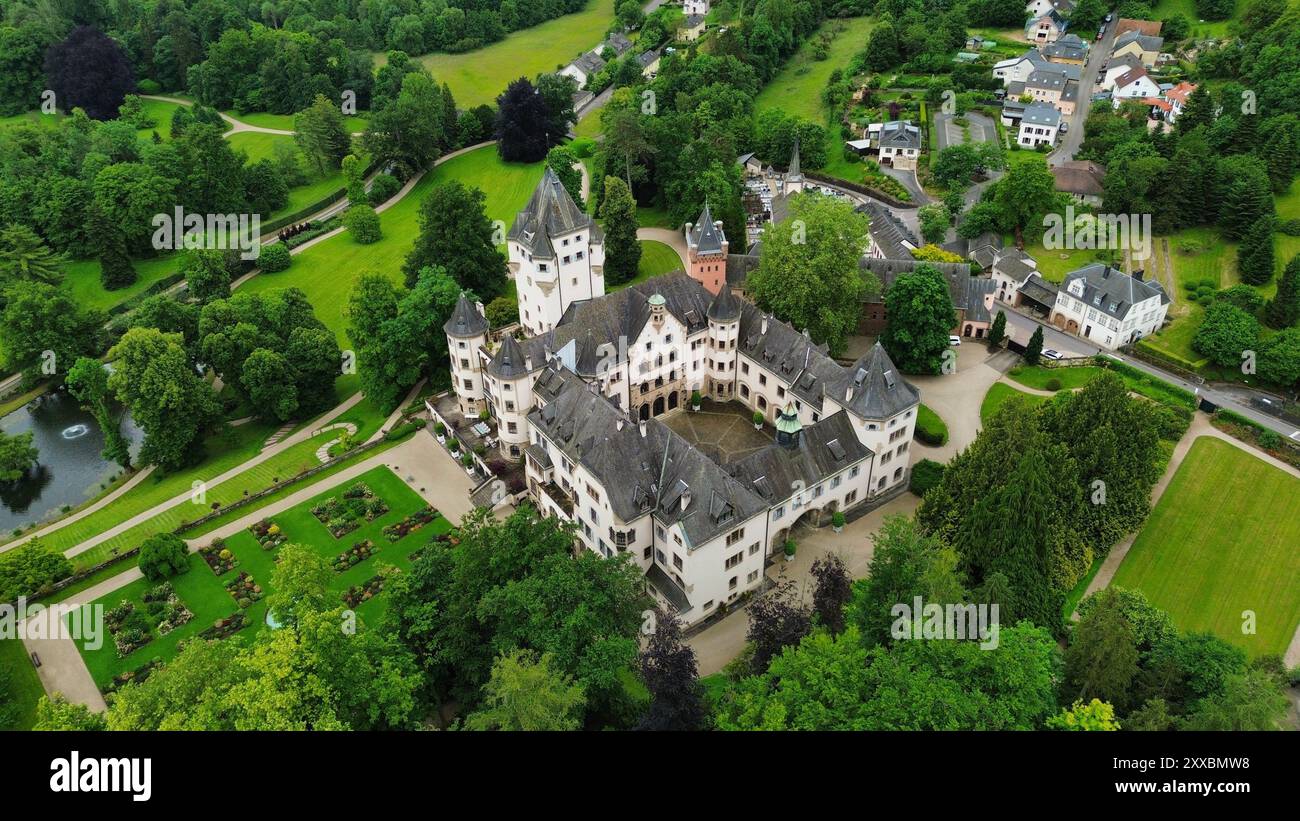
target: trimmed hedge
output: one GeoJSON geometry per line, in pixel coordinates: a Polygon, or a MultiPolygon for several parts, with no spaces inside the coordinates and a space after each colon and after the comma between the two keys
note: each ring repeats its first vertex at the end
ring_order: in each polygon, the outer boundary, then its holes
{"type": "Polygon", "coordinates": [[[941,482],[946,468],[944,464],[928,459],[922,459],[912,466],[909,484],[909,490],[918,496],[923,496],[930,489],[936,486],[941,482]]]}
{"type": "Polygon", "coordinates": [[[917,413],[917,418],[914,437],[926,445],[935,446],[941,446],[948,441],[948,430],[945,423],[935,412],[924,405],[919,405],[917,413]]]}

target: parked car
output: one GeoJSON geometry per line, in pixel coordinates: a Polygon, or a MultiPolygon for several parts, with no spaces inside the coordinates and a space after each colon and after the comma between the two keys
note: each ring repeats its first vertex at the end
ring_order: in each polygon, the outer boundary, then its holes
{"type": "Polygon", "coordinates": [[[1068,133],[1068,121],[1062,121],[1059,129],[1060,133],[1068,133]]]}
{"type": "Polygon", "coordinates": [[[1041,352],[1041,358],[1053,360],[1059,360],[1063,358],[1061,353],[1053,349],[1046,349],[1041,352]]]}
{"type": "Polygon", "coordinates": [[[1113,15],[1109,13],[1105,15],[1104,20],[1107,23],[1111,22],[1113,15]]]}
{"type": "Polygon", "coordinates": [[[1104,27],[1099,29],[1095,37],[1095,41],[1099,41],[1103,39],[1105,29],[1104,27]]]}
{"type": "Polygon", "coordinates": [[[961,346],[961,338],[956,335],[950,335],[949,340],[950,346],[961,346]]]}

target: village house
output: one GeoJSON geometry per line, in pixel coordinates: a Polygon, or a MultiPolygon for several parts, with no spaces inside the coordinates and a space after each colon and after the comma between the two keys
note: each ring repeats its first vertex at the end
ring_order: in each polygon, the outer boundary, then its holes
{"type": "Polygon", "coordinates": [[[1068,17],[1073,11],[1076,5],[1073,0],[1032,0],[1025,6],[1025,14],[1031,18],[1039,17],[1051,11],[1055,11],[1064,17],[1068,17]]]}
{"type": "Polygon", "coordinates": [[[1036,102],[1025,106],[1020,121],[1016,142],[1023,147],[1035,148],[1041,145],[1054,146],[1061,123],[1061,114],[1056,107],[1049,103],[1036,102]]]}
{"type": "Polygon", "coordinates": [[[702,16],[708,16],[711,4],[710,0],[684,0],[683,7],[683,13],[687,16],[697,15],[702,16]]]}
{"type": "Polygon", "coordinates": [[[1109,58],[1097,77],[1097,89],[1109,92],[1113,92],[1117,80],[1135,69],[1143,69],[1140,59],[1132,54],[1117,58],[1113,57],[1109,58]]]}
{"type": "Polygon", "coordinates": [[[584,54],[562,69],[559,73],[564,76],[572,77],[579,87],[585,86],[589,80],[599,73],[605,66],[606,62],[598,53],[589,52],[584,54]]]}
{"type": "Polygon", "coordinates": [[[1112,59],[1130,55],[1138,58],[1142,65],[1148,68],[1154,67],[1158,59],[1163,42],[1163,37],[1146,35],[1136,31],[1130,31],[1116,37],[1111,53],[1112,59]]]}
{"type": "Polygon", "coordinates": [[[1131,70],[1115,80],[1112,92],[1112,106],[1117,109],[1125,100],[1159,97],[1161,93],[1159,86],[1147,73],[1146,69],[1140,67],[1131,70]]]}
{"type": "Polygon", "coordinates": [[[1063,15],[1054,9],[1030,19],[1025,28],[1025,37],[1027,41],[1041,45],[1053,43],[1064,35],[1068,26],[1068,22],[1063,15]]]}
{"type": "Polygon", "coordinates": [[[1157,331],[1163,324],[1171,299],[1158,282],[1144,279],[1139,271],[1134,277],[1103,263],[1093,263],[1066,275],[1057,293],[1048,321],[1063,330],[1094,342],[1102,347],[1113,350],[1132,343],[1157,331]]]}
{"type": "Polygon", "coordinates": [[[703,35],[705,28],[705,17],[702,15],[689,15],[685,19],[682,25],[678,30],[676,36],[677,40],[685,42],[693,42],[699,39],[703,35]]]}
{"type": "Polygon", "coordinates": [[[1050,60],[1038,49],[1029,49],[1023,55],[994,63],[993,75],[1002,81],[1004,86],[1009,87],[1013,82],[1025,83],[1033,72],[1042,69],[1062,70],[1070,80],[1079,80],[1081,75],[1080,67],[1066,63],[1055,63],[1050,60]]]}
{"type": "Polygon", "coordinates": [[[1049,168],[1055,179],[1055,189],[1069,194],[1078,202],[1090,205],[1100,205],[1103,197],[1103,183],[1106,169],[1093,161],[1076,161],[1062,162],[1049,168]]]}
{"type": "Polygon", "coordinates": [[[1070,79],[1067,72],[1061,70],[1060,65],[1036,69],[1024,83],[1022,91],[1017,91],[1014,84],[1008,87],[1008,93],[1017,95],[1028,94],[1034,102],[1051,104],[1059,110],[1063,115],[1068,117],[1073,115],[1078,99],[1078,81],[1070,79]]]}
{"type": "Polygon", "coordinates": [[[626,35],[621,32],[617,32],[610,35],[605,42],[592,51],[603,58],[607,49],[611,52],[615,58],[621,57],[631,50],[633,43],[626,35]]]}
{"type": "Polygon", "coordinates": [[[1089,45],[1075,34],[1071,33],[1044,47],[1042,51],[1046,58],[1055,63],[1083,66],[1086,62],[1089,45]]]}
{"type": "Polygon", "coordinates": [[[914,169],[921,150],[921,136],[919,127],[908,121],[891,121],[879,124],[878,135],[879,159],[881,163],[905,170],[914,169]]]}
{"type": "Polygon", "coordinates": [[[638,64],[641,68],[642,75],[648,79],[654,79],[659,71],[661,54],[657,48],[641,53],[637,58],[638,64]]]}
{"type": "Polygon", "coordinates": [[[1169,104],[1169,110],[1166,116],[1168,122],[1173,123],[1181,113],[1189,97],[1196,89],[1198,85],[1183,81],[1163,93],[1169,104]]]}

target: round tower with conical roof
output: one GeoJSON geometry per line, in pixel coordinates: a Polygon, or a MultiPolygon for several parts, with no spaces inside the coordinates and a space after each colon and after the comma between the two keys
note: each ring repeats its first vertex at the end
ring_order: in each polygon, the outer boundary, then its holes
{"type": "Polygon", "coordinates": [[[447,337],[453,389],[457,397],[460,412],[467,417],[477,415],[485,406],[485,386],[481,353],[486,346],[489,327],[481,303],[471,302],[466,294],[462,292],[450,318],[444,325],[444,331],[447,337]]]}
{"type": "Polygon", "coordinates": [[[719,401],[727,401],[734,397],[738,363],[738,344],[741,309],[740,300],[724,282],[721,289],[711,302],[707,310],[709,351],[706,384],[692,387],[719,401]]]}

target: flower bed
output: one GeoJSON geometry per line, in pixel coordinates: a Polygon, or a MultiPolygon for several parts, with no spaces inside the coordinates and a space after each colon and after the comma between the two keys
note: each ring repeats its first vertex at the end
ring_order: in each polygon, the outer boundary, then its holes
{"type": "Polygon", "coordinates": [[[427,506],[421,510],[408,516],[399,522],[384,528],[383,532],[385,537],[391,542],[395,542],[421,529],[436,520],[440,515],[438,511],[430,506],[427,506]]]}
{"type": "Polygon", "coordinates": [[[239,565],[238,559],[226,548],[223,540],[216,540],[209,545],[200,548],[199,553],[217,577],[222,576],[239,565]]]}
{"type": "Polygon", "coordinates": [[[216,620],[212,626],[199,633],[200,638],[206,640],[224,639],[242,629],[247,623],[247,618],[244,612],[240,611],[230,616],[216,620]]]}
{"type": "Polygon", "coordinates": [[[263,550],[273,550],[287,542],[287,538],[282,532],[279,525],[264,519],[250,527],[249,531],[261,546],[263,550]]]}
{"type": "Polygon", "coordinates": [[[369,600],[382,591],[384,580],[381,575],[376,575],[360,586],[351,586],[344,594],[342,598],[348,608],[355,608],[364,602],[369,600]]]}
{"type": "Polygon", "coordinates": [[[124,657],[152,641],[159,636],[167,634],[191,620],[194,616],[177,597],[170,583],[166,582],[148,590],[143,599],[143,606],[138,608],[134,602],[125,599],[105,614],[105,625],[112,636],[120,657],[124,657]]]}
{"type": "Polygon", "coordinates": [[[149,675],[163,663],[160,658],[155,658],[136,669],[117,674],[104,689],[104,695],[108,696],[115,692],[125,685],[133,683],[142,683],[148,679],[149,675]]]}
{"type": "Polygon", "coordinates": [[[349,549],[340,554],[333,561],[333,566],[336,572],[343,572],[374,555],[377,551],[372,540],[366,540],[355,544],[349,549]]]}
{"type": "Polygon", "coordinates": [[[368,486],[363,483],[358,482],[344,490],[341,496],[331,497],[313,507],[311,512],[329,531],[334,538],[341,538],[361,527],[363,522],[370,522],[388,512],[389,508],[383,500],[376,497],[368,486]]]}
{"type": "Polygon", "coordinates": [[[225,587],[240,608],[245,609],[262,598],[263,592],[262,587],[254,582],[253,577],[245,571],[241,571],[238,576],[227,583],[225,587]]]}

